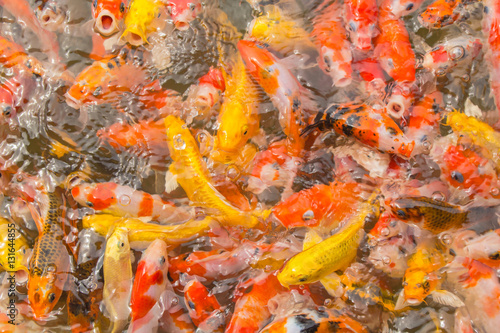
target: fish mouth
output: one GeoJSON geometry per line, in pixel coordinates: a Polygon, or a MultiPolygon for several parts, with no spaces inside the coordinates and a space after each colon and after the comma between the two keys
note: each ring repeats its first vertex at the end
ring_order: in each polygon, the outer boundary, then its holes
{"type": "Polygon", "coordinates": [[[411,306],[416,306],[423,302],[422,301],[416,298],[407,298],[406,301],[407,304],[411,306]]]}
{"type": "Polygon", "coordinates": [[[67,93],[64,95],[66,99],[66,104],[75,109],[78,110],[82,107],[82,102],[76,99],[68,93],[67,93]]]}
{"type": "Polygon", "coordinates": [[[397,96],[392,96],[387,104],[386,108],[389,115],[394,118],[399,119],[400,119],[404,116],[405,112],[407,109],[406,104],[408,104],[406,99],[403,96],[399,95],[395,95],[397,96]]]}
{"type": "Polygon", "coordinates": [[[54,31],[58,30],[61,26],[65,18],[65,14],[62,10],[50,5],[46,5],[43,9],[37,11],[39,21],[43,28],[50,31],[54,31]]]}
{"type": "Polygon", "coordinates": [[[134,46],[140,46],[144,44],[147,44],[147,38],[142,29],[141,29],[137,27],[133,27],[131,28],[127,28],[121,37],[125,39],[125,41],[134,46]]]}
{"type": "Polygon", "coordinates": [[[119,31],[119,29],[117,21],[114,15],[108,10],[103,10],[98,16],[96,19],[95,24],[95,30],[104,36],[110,36],[114,34],[119,31]]]}
{"type": "Polygon", "coordinates": [[[178,21],[174,23],[175,26],[177,30],[183,31],[188,30],[189,26],[189,22],[182,21],[178,21]]]}

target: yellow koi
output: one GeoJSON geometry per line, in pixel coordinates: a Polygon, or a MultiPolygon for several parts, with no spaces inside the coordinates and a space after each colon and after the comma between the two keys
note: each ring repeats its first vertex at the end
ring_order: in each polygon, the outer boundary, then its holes
{"type": "Polygon", "coordinates": [[[336,234],[317,244],[293,256],[290,260],[286,262],[282,270],[277,277],[281,284],[286,287],[291,285],[308,284],[319,280],[338,270],[344,270],[355,259],[360,241],[361,241],[363,232],[363,227],[368,220],[372,220],[374,216],[377,220],[380,213],[379,191],[375,191],[367,201],[363,203],[357,215],[349,221],[348,225],[336,234]]]}
{"type": "Polygon", "coordinates": [[[119,332],[123,330],[129,319],[131,311],[129,307],[133,283],[133,277],[130,246],[128,238],[128,229],[124,228],[116,228],[108,239],[106,245],[103,266],[104,279],[103,296],[103,301],[107,312],[111,321],[112,333],[119,332]]]}
{"type": "MultiPolygon", "coordinates": [[[[91,228],[102,236],[106,236],[112,228],[126,228],[130,230],[128,234],[129,242],[138,244],[141,250],[145,248],[140,246],[145,243],[149,243],[157,239],[161,239],[170,245],[182,243],[205,234],[216,222],[213,218],[207,217],[201,220],[191,220],[182,224],[172,225],[163,225],[148,223],[136,218],[125,218],[107,214],[94,214],[96,215],[85,216],[82,222],[84,228],[91,228]]],[[[135,249],[139,249],[135,246],[132,247],[135,249]]]]}
{"type": "Polygon", "coordinates": [[[28,267],[29,265],[29,256],[30,250],[26,239],[20,232],[15,223],[4,218],[0,217],[0,265],[6,272],[15,272],[16,281],[22,282],[27,280],[29,273],[28,267]]]}
{"type": "Polygon", "coordinates": [[[132,45],[137,46],[147,43],[148,35],[160,28],[165,24],[166,16],[166,4],[161,0],[132,0],[129,6],[129,8],[124,21],[126,29],[123,33],[121,38],[123,38],[132,45]]]}
{"type": "Polygon", "coordinates": [[[167,142],[172,160],[166,179],[166,191],[169,192],[179,184],[183,188],[191,202],[210,211],[214,211],[214,218],[224,225],[235,226],[241,226],[247,228],[255,227],[259,222],[257,216],[249,212],[243,212],[233,206],[225,199],[223,195],[216,190],[214,186],[208,170],[203,160],[195,139],[185,124],[183,120],[174,116],[167,116],[165,119],[167,142]]]}

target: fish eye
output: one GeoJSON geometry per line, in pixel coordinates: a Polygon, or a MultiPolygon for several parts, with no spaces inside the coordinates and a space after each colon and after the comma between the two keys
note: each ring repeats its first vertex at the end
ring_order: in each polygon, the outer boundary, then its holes
{"type": "Polygon", "coordinates": [[[350,31],[352,32],[356,32],[357,30],[357,24],[355,22],[351,21],[350,21],[348,26],[350,31]]]}
{"type": "Polygon", "coordinates": [[[100,86],[98,87],[97,87],[93,93],[93,96],[97,97],[101,95],[102,93],[102,87],[100,86]]]}
{"type": "Polygon", "coordinates": [[[436,46],[430,50],[432,51],[430,52],[435,52],[441,49],[441,46],[436,46]]]}
{"type": "Polygon", "coordinates": [[[172,8],[170,5],[166,7],[167,9],[168,14],[171,15],[172,13],[172,8]]]}
{"type": "Polygon", "coordinates": [[[422,285],[424,289],[428,289],[429,287],[429,282],[428,281],[424,281],[422,284],[422,285]]]}
{"type": "Polygon", "coordinates": [[[451,174],[451,178],[456,181],[460,183],[463,183],[464,179],[463,175],[459,172],[457,171],[453,171],[451,174]]]}
{"type": "Polygon", "coordinates": [[[242,133],[244,136],[248,134],[248,126],[246,125],[242,127],[242,133]]]}
{"type": "Polygon", "coordinates": [[[403,219],[407,219],[408,217],[405,211],[401,209],[399,209],[396,211],[396,215],[400,218],[403,219]]]}
{"type": "Polygon", "coordinates": [[[465,56],[465,49],[461,46],[456,46],[449,51],[449,55],[452,60],[458,60],[465,56]]]}
{"type": "Polygon", "coordinates": [[[413,9],[414,5],[413,3],[409,3],[406,7],[406,10],[409,11],[413,9]]]}
{"type": "Polygon", "coordinates": [[[50,293],[48,296],[48,300],[50,303],[54,302],[56,297],[55,293],[50,293]]]}
{"type": "Polygon", "coordinates": [[[121,242],[119,245],[120,248],[123,248],[125,246],[124,242],[121,242]]]}
{"type": "Polygon", "coordinates": [[[446,75],[446,70],[443,68],[438,68],[436,71],[436,75],[438,76],[442,76],[446,75]]]}
{"type": "Polygon", "coordinates": [[[165,264],[166,260],[164,256],[162,256],[159,261],[160,261],[160,265],[161,265],[165,264]]]}
{"type": "Polygon", "coordinates": [[[93,3],[93,6],[96,7],[97,7],[98,1],[99,0],[95,0],[93,3]]]}
{"type": "Polygon", "coordinates": [[[119,9],[122,14],[125,10],[125,4],[123,1],[120,5],[120,9],[119,9]]]}
{"type": "Polygon", "coordinates": [[[305,212],[302,217],[304,221],[312,220],[314,217],[314,212],[311,210],[309,210],[305,212]]]}
{"type": "Polygon", "coordinates": [[[189,3],[188,6],[191,11],[194,11],[196,6],[195,5],[194,3],[189,3]]]}
{"type": "Polygon", "coordinates": [[[3,110],[3,112],[2,112],[4,116],[10,116],[12,112],[12,110],[13,110],[11,106],[6,106],[3,110]]]}

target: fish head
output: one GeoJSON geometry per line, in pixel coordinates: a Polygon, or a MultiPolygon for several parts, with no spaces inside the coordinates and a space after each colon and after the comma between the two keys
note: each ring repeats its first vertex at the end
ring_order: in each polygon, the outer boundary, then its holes
{"type": "Polygon", "coordinates": [[[128,238],[128,229],[123,227],[118,227],[113,230],[106,243],[106,255],[113,258],[117,261],[130,257],[130,246],[128,238]]]}
{"type": "Polygon", "coordinates": [[[219,127],[217,131],[216,142],[216,148],[229,153],[235,153],[241,149],[255,133],[255,132],[259,125],[258,121],[251,116],[247,116],[248,112],[245,110],[251,106],[247,105],[245,101],[240,101],[236,98],[232,98],[225,101],[222,106],[219,115],[219,127]]]}
{"type": "Polygon", "coordinates": [[[386,7],[391,10],[391,14],[398,18],[405,16],[406,16],[419,9],[421,4],[422,4],[423,0],[389,0],[385,2],[390,2],[389,7],[386,7]]]}
{"type": "Polygon", "coordinates": [[[433,291],[437,284],[437,277],[433,276],[430,274],[421,270],[414,270],[408,271],[405,274],[404,280],[403,284],[406,301],[409,305],[415,306],[423,302],[426,297],[433,291]]]}
{"type": "Polygon", "coordinates": [[[378,12],[378,7],[376,1],[365,1],[349,0],[344,2],[345,10],[345,15],[346,29],[349,31],[351,43],[358,49],[364,51],[370,50],[373,46],[372,39],[379,34],[377,26],[378,12]]]}
{"type": "Polygon", "coordinates": [[[259,75],[259,71],[273,65],[276,61],[275,60],[270,52],[266,50],[264,46],[253,41],[245,40],[240,40],[237,45],[239,51],[241,56],[245,63],[245,66],[248,71],[253,74],[254,73],[260,76],[264,75],[259,75]]]}
{"type": "Polygon", "coordinates": [[[42,27],[47,30],[52,31],[56,31],[60,29],[63,23],[66,18],[66,13],[63,7],[61,7],[61,1],[49,0],[39,7],[36,11],[36,15],[42,27]]]}
{"type": "Polygon", "coordinates": [[[456,3],[455,1],[435,1],[427,6],[426,10],[418,15],[418,20],[422,26],[428,29],[432,29],[439,28],[452,24],[456,20],[458,16],[458,12],[454,11],[456,3]]]}
{"type": "Polygon", "coordinates": [[[197,0],[170,0],[167,7],[176,28],[182,31],[189,29],[189,23],[194,20],[201,11],[202,7],[201,5],[201,1],[197,0]]]}
{"type": "Polygon", "coordinates": [[[334,50],[323,45],[320,50],[320,55],[318,59],[318,64],[320,68],[332,78],[334,86],[340,87],[344,87],[349,85],[352,81],[352,70],[351,66],[352,58],[352,54],[349,48],[344,48],[340,51],[334,50]]]}
{"type": "Polygon", "coordinates": [[[398,198],[400,199],[391,200],[389,206],[394,217],[398,219],[403,221],[407,221],[411,220],[414,221],[418,221],[421,219],[422,215],[419,209],[415,203],[411,198],[398,198]]]}
{"type": "Polygon", "coordinates": [[[167,244],[162,239],[157,239],[152,242],[144,252],[140,261],[144,261],[145,265],[150,273],[157,272],[164,272],[163,277],[166,277],[166,273],[168,272],[168,265],[169,267],[167,252],[167,244]]]}
{"type": "Polygon", "coordinates": [[[94,21],[95,19],[94,29],[103,36],[110,36],[119,31],[120,29],[120,23],[123,19],[127,8],[127,4],[125,0],[117,1],[94,0],[92,6],[94,21]]]}
{"type": "Polygon", "coordinates": [[[65,94],[66,101],[68,105],[76,109],[80,109],[83,105],[92,104],[100,104],[104,102],[103,97],[110,92],[110,88],[108,84],[112,78],[109,67],[103,62],[95,62],[95,63],[80,73],[73,84],[65,94]]]}
{"type": "Polygon", "coordinates": [[[136,22],[132,23],[126,24],[126,28],[121,37],[123,39],[130,44],[134,46],[139,46],[148,43],[147,39],[146,28],[143,22],[136,22]]]}
{"type": "Polygon", "coordinates": [[[32,267],[28,281],[28,300],[33,311],[33,315],[36,320],[41,320],[46,319],[54,308],[61,296],[66,277],[67,277],[65,273],[58,273],[55,265],[47,265],[47,267],[43,270],[37,267],[32,267]]]}
{"type": "Polygon", "coordinates": [[[310,283],[311,277],[307,269],[303,269],[299,270],[297,267],[293,267],[285,264],[282,270],[277,274],[277,278],[279,282],[283,287],[288,288],[292,285],[297,285],[310,283]]]}

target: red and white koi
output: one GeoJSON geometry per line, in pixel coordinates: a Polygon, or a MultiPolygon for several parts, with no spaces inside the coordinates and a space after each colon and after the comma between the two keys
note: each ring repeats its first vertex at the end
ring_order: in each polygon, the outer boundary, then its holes
{"type": "Polygon", "coordinates": [[[188,312],[194,324],[201,330],[205,332],[212,332],[221,331],[222,327],[224,324],[225,318],[223,310],[216,297],[208,291],[208,289],[196,278],[187,283],[184,289],[184,294],[185,302],[187,305],[188,312]]]}
{"type": "Polygon", "coordinates": [[[344,3],[344,10],[346,27],[349,32],[351,42],[357,49],[365,52],[371,50],[373,47],[372,39],[379,34],[378,27],[378,8],[377,1],[373,0],[346,0],[344,3]]]}
{"type": "Polygon", "coordinates": [[[92,14],[94,18],[94,29],[103,36],[107,37],[112,35],[119,31],[121,28],[128,4],[128,0],[94,0],[92,4],[92,14]]]}
{"type": "Polygon", "coordinates": [[[202,9],[202,5],[200,0],[167,0],[168,5],[167,10],[168,10],[176,28],[179,30],[183,31],[188,29],[190,22],[197,18],[197,16],[201,13],[202,9]]]}

